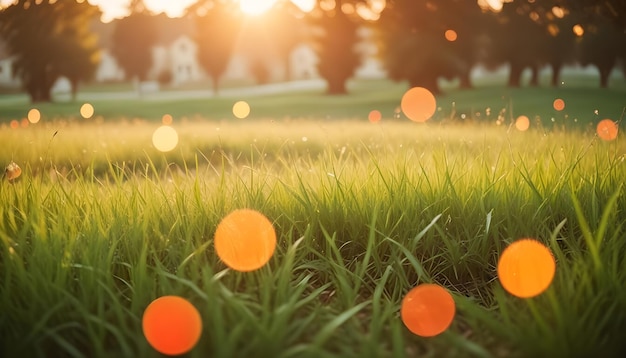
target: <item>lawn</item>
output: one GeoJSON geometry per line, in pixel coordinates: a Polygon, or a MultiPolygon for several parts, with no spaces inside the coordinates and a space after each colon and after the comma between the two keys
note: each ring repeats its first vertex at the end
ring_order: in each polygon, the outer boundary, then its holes
{"type": "MultiPolygon", "coordinates": [[[[0,163],[17,162],[23,170],[19,181],[0,183],[0,356],[159,357],[143,336],[142,318],[147,305],[163,295],[178,295],[190,301],[200,311],[203,327],[201,338],[188,357],[621,357],[626,350],[623,336],[626,326],[626,198],[622,183],[626,173],[626,148],[621,133],[615,141],[602,141],[593,126],[604,115],[618,121],[624,106],[624,88],[601,90],[571,88],[509,91],[494,87],[451,92],[439,98],[440,113],[423,125],[392,116],[404,89],[391,83],[378,90],[373,83],[356,88],[356,95],[338,98],[300,94],[248,98],[254,113],[246,120],[235,120],[229,112],[233,98],[210,99],[212,111],[200,113],[201,101],[170,102],[121,101],[117,104],[93,103],[100,118],[81,120],[66,112],[72,104],[50,104],[50,116],[25,128],[0,127],[0,163]],[[241,207],[257,210],[268,218],[276,231],[278,247],[268,263],[256,272],[239,272],[227,267],[217,255],[213,237],[221,219],[241,207]],[[547,291],[533,298],[519,299],[502,288],[496,267],[504,249],[520,238],[535,238],[547,246],[556,260],[556,275],[547,291]],[[425,282],[443,286],[454,298],[457,313],[447,331],[431,339],[413,335],[400,318],[401,301],[410,289],[425,282]],[[172,113],[179,140],[175,150],[163,154],[155,149],[151,139],[163,113],[172,113]],[[516,131],[511,119],[525,110],[533,120],[529,131],[516,131]],[[367,112],[375,108],[387,113],[379,124],[366,122],[367,112]],[[551,109],[554,97],[567,101],[564,113],[551,109]],[[504,108],[503,121],[495,123],[504,108]]],[[[3,110],[20,106],[3,103],[3,110]]]]}
{"type": "MultiPolygon", "coordinates": [[[[182,90],[139,95],[134,91],[101,93],[102,87],[87,88],[76,101],[62,100],[49,104],[30,104],[25,97],[18,99],[9,95],[4,101],[0,98],[0,124],[25,118],[30,108],[38,108],[44,120],[80,118],[79,109],[83,103],[90,102],[95,108],[95,116],[108,120],[140,118],[158,122],[165,113],[170,114],[176,118],[220,120],[233,118],[232,107],[236,101],[246,100],[252,108],[250,119],[271,118],[275,119],[294,118],[321,119],[355,119],[366,120],[371,109],[381,111],[384,118],[391,119],[398,117],[397,112],[401,96],[408,88],[405,82],[396,83],[385,80],[354,80],[349,83],[350,96],[325,96],[323,88],[286,90],[282,93],[250,93],[249,87],[225,87],[223,95],[213,96],[209,91],[199,92],[194,88],[186,92],[182,90]]],[[[504,79],[497,75],[476,80],[477,86],[475,90],[457,90],[452,83],[442,83],[443,93],[438,98],[438,111],[432,121],[466,118],[495,122],[501,113],[507,121],[522,114],[528,116],[532,121],[545,127],[586,125],[605,118],[619,120],[626,105],[626,84],[621,77],[615,75],[608,89],[598,89],[596,77],[566,73],[563,77],[564,84],[558,88],[547,87],[510,89],[503,87],[501,83],[504,79]],[[552,104],[557,97],[563,99],[567,105],[563,111],[554,110],[552,104]]]]}

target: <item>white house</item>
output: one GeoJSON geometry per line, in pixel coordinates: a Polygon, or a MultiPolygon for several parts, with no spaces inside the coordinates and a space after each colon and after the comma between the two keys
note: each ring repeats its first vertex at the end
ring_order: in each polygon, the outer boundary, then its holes
{"type": "Polygon", "coordinates": [[[124,71],[119,67],[115,58],[111,53],[110,49],[106,48],[101,49],[100,63],[96,71],[95,76],[95,82],[109,82],[120,81],[124,79],[124,71]]]}
{"type": "Polygon", "coordinates": [[[13,72],[13,60],[6,50],[4,43],[0,39],[0,87],[11,88],[20,86],[20,81],[14,77],[13,72]]]}
{"type": "MultiPolygon", "coordinates": [[[[198,47],[194,39],[195,31],[193,21],[183,18],[169,18],[164,13],[155,17],[159,31],[157,44],[153,49],[153,64],[149,72],[149,80],[156,81],[167,74],[171,80],[170,85],[175,86],[187,83],[205,81],[208,77],[197,58],[198,47]]],[[[267,66],[269,81],[280,81],[288,78],[293,80],[315,78],[319,77],[316,65],[318,61],[316,54],[311,45],[304,42],[295,47],[287,59],[280,58],[270,41],[259,45],[252,35],[249,39],[243,33],[236,44],[234,53],[222,80],[248,80],[252,78],[251,66],[255,60],[267,66]],[[290,74],[287,74],[285,60],[289,61],[290,74]]],[[[98,22],[91,27],[98,34],[101,51],[101,61],[95,75],[95,82],[111,82],[124,80],[124,72],[111,52],[112,38],[115,22],[105,23],[98,22]]],[[[362,66],[356,71],[356,76],[364,78],[384,77],[384,72],[376,56],[376,47],[372,39],[372,29],[362,28],[358,34],[363,38],[358,50],[364,55],[362,66]]],[[[19,81],[12,76],[12,61],[0,42],[0,87],[19,87],[19,81]]]]}

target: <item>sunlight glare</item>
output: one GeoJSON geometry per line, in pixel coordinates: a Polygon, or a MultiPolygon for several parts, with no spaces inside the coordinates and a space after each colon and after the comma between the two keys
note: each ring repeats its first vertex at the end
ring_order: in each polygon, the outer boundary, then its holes
{"type": "Polygon", "coordinates": [[[503,6],[503,0],[478,0],[479,7],[480,6],[484,8],[488,8],[496,12],[498,12],[502,10],[503,6]]]}
{"type": "Polygon", "coordinates": [[[161,353],[167,355],[180,355],[189,352],[198,342],[201,336],[202,330],[202,320],[199,312],[194,305],[182,297],[174,296],[163,296],[150,303],[144,312],[142,320],[142,326],[144,335],[149,344],[156,350],[161,353]]]}
{"type": "Polygon", "coordinates": [[[266,12],[272,8],[275,4],[277,0],[239,0],[239,6],[241,11],[246,14],[252,16],[257,16],[262,14],[266,12]]]}
{"type": "Polygon", "coordinates": [[[413,333],[422,337],[432,337],[443,333],[451,324],[454,318],[456,309],[454,299],[448,291],[439,285],[433,284],[421,284],[409,291],[402,301],[401,308],[401,318],[406,327],[413,333]]]}
{"type": "Polygon", "coordinates": [[[222,219],[215,232],[214,239],[215,250],[219,258],[229,267],[235,270],[243,272],[247,272],[256,270],[264,266],[271,259],[276,247],[276,235],[275,230],[271,222],[262,213],[249,209],[240,209],[232,212],[222,219]]]}
{"type": "Polygon", "coordinates": [[[306,12],[310,12],[314,9],[316,4],[316,0],[291,0],[292,3],[298,7],[301,11],[306,12]]]}
{"type": "Polygon", "coordinates": [[[539,295],[548,289],[554,277],[556,265],[554,257],[550,249],[538,241],[533,239],[520,239],[509,245],[502,253],[498,261],[497,269],[498,277],[504,289],[511,294],[520,298],[530,298],[539,295]]]}
{"type": "Polygon", "coordinates": [[[152,136],[152,140],[154,147],[158,150],[162,152],[168,152],[172,150],[177,146],[178,142],[178,135],[175,129],[171,128],[173,127],[163,125],[156,129],[152,136]]]}

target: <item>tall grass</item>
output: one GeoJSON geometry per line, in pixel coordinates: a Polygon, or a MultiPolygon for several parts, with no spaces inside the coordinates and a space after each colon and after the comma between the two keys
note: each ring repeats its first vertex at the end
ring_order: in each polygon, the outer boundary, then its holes
{"type": "Polygon", "coordinates": [[[181,139],[177,149],[165,155],[154,150],[149,140],[156,125],[144,123],[61,124],[0,131],[0,139],[9,150],[0,153],[0,162],[16,161],[25,170],[20,181],[0,184],[0,340],[2,356],[110,356],[149,357],[158,355],[143,338],[140,319],[147,304],[162,295],[175,294],[187,298],[201,311],[204,327],[201,341],[188,356],[241,357],[399,357],[620,356],[626,350],[622,338],[626,323],[626,263],[624,179],[626,147],[621,139],[602,143],[592,132],[532,130],[523,134],[503,125],[442,125],[390,122],[374,125],[349,121],[330,122],[261,120],[254,122],[194,122],[176,126],[181,139]],[[218,221],[232,210],[245,207],[259,210],[272,220],[278,233],[278,249],[268,265],[252,273],[235,273],[218,260],[211,243],[218,221]],[[507,294],[497,280],[495,267],[500,253],[508,243],[523,237],[535,237],[550,247],[557,261],[557,276],[548,291],[535,299],[521,300],[507,294]],[[400,302],[408,290],[423,281],[441,284],[453,294],[458,310],[454,323],[446,333],[431,339],[415,337],[404,327],[399,316],[400,302]]]}

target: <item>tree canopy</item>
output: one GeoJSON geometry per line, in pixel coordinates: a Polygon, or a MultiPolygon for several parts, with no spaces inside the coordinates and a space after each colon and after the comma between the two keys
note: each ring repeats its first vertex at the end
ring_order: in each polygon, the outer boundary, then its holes
{"type": "Polygon", "coordinates": [[[227,70],[236,42],[241,30],[242,22],[241,16],[238,14],[234,3],[220,0],[200,0],[187,9],[187,14],[194,19],[196,27],[196,42],[198,46],[197,56],[200,64],[212,79],[214,93],[218,93],[222,76],[227,70]]]}
{"type": "Polygon", "coordinates": [[[551,85],[558,86],[562,67],[569,64],[594,65],[599,69],[601,86],[607,86],[609,73],[620,60],[626,59],[626,0],[609,0],[600,2],[591,0],[499,1],[478,0],[477,2],[457,0],[428,1],[424,0],[386,0],[387,5],[376,25],[379,35],[382,61],[390,78],[397,80],[407,80],[411,86],[422,86],[438,92],[437,79],[459,77],[463,86],[469,86],[469,71],[478,63],[490,68],[508,65],[509,69],[508,85],[514,87],[520,86],[523,70],[532,69],[531,85],[537,85],[541,68],[549,64],[552,70],[551,85]],[[444,37],[444,31],[454,30],[454,41],[444,37]]]}
{"type": "Polygon", "coordinates": [[[355,16],[348,15],[343,5],[351,2],[347,0],[336,0],[333,7],[329,6],[325,8],[322,4],[312,13],[311,21],[316,30],[313,37],[313,44],[318,57],[318,70],[321,77],[325,79],[328,85],[327,94],[347,94],[346,81],[353,76],[356,70],[361,63],[361,56],[357,51],[356,46],[359,41],[358,31],[359,25],[355,16]]]}
{"type": "Polygon", "coordinates": [[[5,42],[9,52],[14,57],[13,72],[19,79],[33,102],[52,101],[51,90],[54,84],[60,77],[65,76],[70,79],[74,94],[80,81],[91,79],[99,61],[99,51],[95,35],[90,32],[89,25],[99,17],[100,10],[86,2],[73,0],[57,2],[50,0],[20,0],[0,12],[0,35],[5,42]]]}
{"type": "Polygon", "coordinates": [[[127,80],[136,79],[139,81],[145,81],[152,66],[153,62],[153,57],[152,50],[157,41],[157,30],[155,24],[154,19],[146,9],[145,5],[142,0],[132,0],[129,7],[131,11],[130,15],[117,21],[112,36],[112,53],[120,67],[124,70],[125,76],[127,80]]]}

